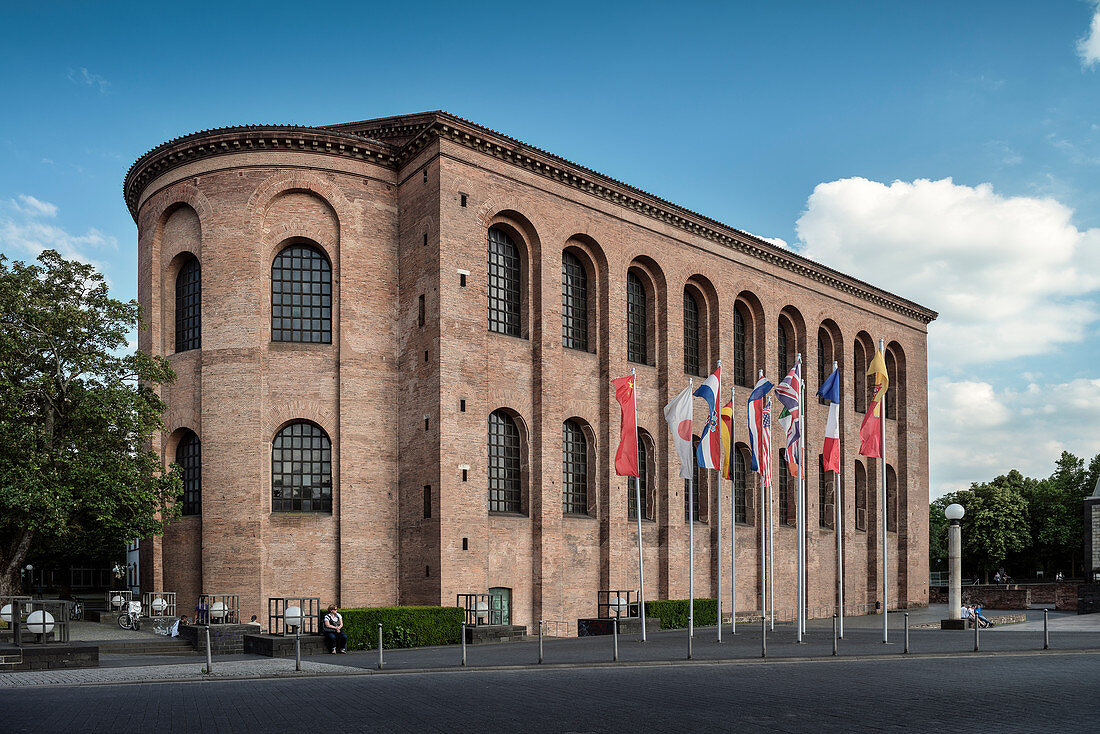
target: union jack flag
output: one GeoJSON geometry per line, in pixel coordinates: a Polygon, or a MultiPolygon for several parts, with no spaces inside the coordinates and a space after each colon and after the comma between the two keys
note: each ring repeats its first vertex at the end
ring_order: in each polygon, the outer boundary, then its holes
{"type": "Polygon", "coordinates": [[[784,426],[786,434],[786,442],[785,455],[791,476],[798,476],[801,463],[800,446],[799,442],[801,434],[801,355],[797,355],[796,362],[788,374],[775,389],[776,397],[789,413],[789,418],[780,417],[780,423],[784,426]]]}

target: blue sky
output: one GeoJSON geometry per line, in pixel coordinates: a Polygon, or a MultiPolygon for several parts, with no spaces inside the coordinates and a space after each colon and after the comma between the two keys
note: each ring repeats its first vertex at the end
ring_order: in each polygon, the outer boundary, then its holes
{"type": "Polygon", "coordinates": [[[36,3],[5,9],[0,58],[0,253],[23,260],[47,245],[100,264],[119,298],[135,297],[136,231],[121,198],[121,180],[134,159],[162,141],[200,129],[242,123],[322,124],[442,108],[571,159],[741,229],[765,236],[942,312],[930,331],[931,490],[933,495],[1015,468],[1045,476],[1062,448],[1090,456],[1100,451],[1098,319],[1100,315],[1100,23],[1097,3],[1083,0],[1038,3],[659,3],[453,4],[190,4],[165,11],[150,3],[36,3]]]}

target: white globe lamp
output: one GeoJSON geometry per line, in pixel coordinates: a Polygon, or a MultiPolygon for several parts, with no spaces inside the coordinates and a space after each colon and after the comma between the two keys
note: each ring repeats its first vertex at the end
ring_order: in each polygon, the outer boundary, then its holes
{"type": "Polygon", "coordinates": [[[287,627],[300,627],[303,621],[302,609],[298,606],[288,606],[284,612],[284,622],[287,627]]]}
{"type": "Polygon", "coordinates": [[[158,614],[162,612],[167,608],[168,604],[166,600],[162,597],[157,596],[151,603],[151,607],[154,612],[158,614]]]}
{"type": "Polygon", "coordinates": [[[213,619],[221,620],[226,616],[227,612],[226,606],[223,602],[217,601],[210,605],[210,614],[213,619]]]}
{"type": "Polygon", "coordinates": [[[475,607],[475,616],[480,621],[484,621],[488,616],[489,607],[485,601],[481,600],[476,602],[475,607]]]}
{"type": "Polygon", "coordinates": [[[623,612],[625,612],[627,608],[627,601],[620,596],[617,596],[611,600],[610,599],[609,606],[610,610],[614,611],[616,616],[621,616],[623,612]]]}
{"type": "Polygon", "coordinates": [[[124,599],[122,595],[117,594],[111,597],[111,602],[112,608],[119,609],[123,606],[124,599]]]}
{"type": "Polygon", "coordinates": [[[5,604],[0,610],[0,620],[10,624],[12,621],[12,604],[5,604]]]}
{"type": "Polygon", "coordinates": [[[945,516],[949,521],[956,522],[962,519],[965,514],[965,510],[960,504],[950,504],[945,510],[945,516]]]}
{"type": "Polygon", "coordinates": [[[54,618],[49,612],[42,610],[36,610],[29,615],[27,619],[27,627],[30,632],[36,634],[47,634],[54,629],[54,618]]]}

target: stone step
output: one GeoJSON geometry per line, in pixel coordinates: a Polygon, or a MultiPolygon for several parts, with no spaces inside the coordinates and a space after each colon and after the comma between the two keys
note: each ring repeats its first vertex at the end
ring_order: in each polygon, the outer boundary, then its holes
{"type": "Polygon", "coordinates": [[[163,638],[165,639],[135,640],[123,640],[101,641],[97,643],[101,653],[110,654],[178,655],[197,655],[196,649],[184,640],[163,638]]]}

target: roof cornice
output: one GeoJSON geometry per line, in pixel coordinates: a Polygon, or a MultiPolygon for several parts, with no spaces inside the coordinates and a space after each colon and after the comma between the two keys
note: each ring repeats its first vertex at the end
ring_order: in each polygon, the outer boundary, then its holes
{"type": "Polygon", "coordinates": [[[133,164],[123,182],[124,196],[132,216],[137,219],[137,204],[146,185],[161,174],[180,165],[211,156],[259,150],[296,150],[365,160],[398,170],[438,138],[495,158],[736,251],[926,324],[939,316],[932,310],[759,238],[523,142],[442,111],[438,111],[321,127],[274,125],[235,126],[198,132],[169,141],[149,151],[133,164]],[[400,146],[385,141],[403,142],[400,146]]]}
{"type": "Polygon", "coordinates": [[[250,125],[219,128],[197,132],[171,140],[154,148],[142,156],[131,166],[124,179],[123,194],[131,215],[137,220],[137,206],[145,186],[159,175],[178,166],[208,157],[242,152],[268,150],[292,150],[333,155],[374,162],[392,168],[396,167],[396,148],[392,145],[349,133],[304,126],[282,125],[250,125]]]}

